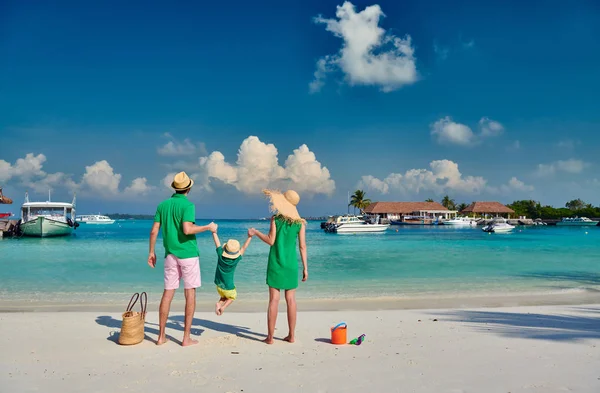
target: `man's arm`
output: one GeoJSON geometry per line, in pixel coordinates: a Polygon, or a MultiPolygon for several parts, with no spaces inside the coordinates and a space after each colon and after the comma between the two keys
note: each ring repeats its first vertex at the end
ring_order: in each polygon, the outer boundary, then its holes
{"type": "Polygon", "coordinates": [[[184,234],[189,235],[193,235],[207,231],[211,231],[216,230],[216,225],[213,221],[209,224],[204,226],[198,226],[191,222],[184,222],[183,225],[183,230],[184,234]]]}
{"type": "Polygon", "coordinates": [[[150,233],[149,246],[149,250],[148,265],[153,268],[154,268],[156,264],[156,260],[155,247],[157,239],[160,229],[160,222],[154,222],[150,233]]]}
{"type": "Polygon", "coordinates": [[[249,235],[242,247],[240,251],[240,254],[243,255],[245,255],[244,254],[252,239],[253,238],[249,235]]]}

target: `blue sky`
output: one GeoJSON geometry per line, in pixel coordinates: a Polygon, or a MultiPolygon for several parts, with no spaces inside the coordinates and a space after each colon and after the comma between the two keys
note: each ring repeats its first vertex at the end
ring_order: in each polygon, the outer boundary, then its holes
{"type": "Polygon", "coordinates": [[[301,212],[307,216],[345,211],[346,193],[361,186],[373,200],[420,200],[450,195],[460,202],[532,198],[555,206],[577,197],[600,205],[597,149],[600,144],[600,113],[597,109],[600,80],[600,5],[592,1],[471,2],[461,1],[353,1],[354,9],[341,1],[229,2],[225,4],[105,2],[93,5],[82,2],[27,3],[10,1],[0,4],[0,182],[6,194],[19,202],[26,189],[42,200],[50,187],[55,199],[64,199],[77,190],[79,212],[153,212],[156,202],[169,195],[164,179],[180,169],[194,175],[197,185],[192,195],[200,217],[251,217],[267,215],[266,203],[259,193],[262,187],[297,188],[302,195],[301,212]],[[317,71],[319,89],[309,89],[317,71]],[[318,74],[320,58],[326,71],[318,74]]]}

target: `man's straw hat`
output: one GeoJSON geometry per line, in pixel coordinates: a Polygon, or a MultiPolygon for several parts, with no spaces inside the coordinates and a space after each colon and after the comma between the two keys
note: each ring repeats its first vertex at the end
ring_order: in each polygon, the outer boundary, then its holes
{"type": "Polygon", "coordinates": [[[224,245],[223,247],[223,251],[222,256],[231,259],[235,259],[239,257],[240,255],[240,245],[238,241],[233,239],[229,239],[224,245]]]}
{"type": "Polygon", "coordinates": [[[299,214],[296,206],[297,206],[300,200],[298,193],[293,190],[289,190],[284,193],[273,190],[263,190],[263,193],[270,198],[271,206],[271,211],[280,215],[292,221],[298,221],[302,220],[299,214]]]}
{"type": "Polygon", "coordinates": [[[187,174],[184,172],[180,172],[175,175],[173,181],[171,185],[171,187],[177,191],[184,191],[189,189],[193,186],[194,182],[193,180],[189,178],[187,174]]]}

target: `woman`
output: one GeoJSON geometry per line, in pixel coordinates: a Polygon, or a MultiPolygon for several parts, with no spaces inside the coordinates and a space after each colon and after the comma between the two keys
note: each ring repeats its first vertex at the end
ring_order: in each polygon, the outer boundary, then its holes
{"type": "Polygon", "coordinates": [[[307,253],[305,237],[305,222],[300,216],[296,207],[300,199],[299,195],[294,190],[289,190],[283,194],[277,191],[265,190],[263,191],[270,199],[271,209],[275,214],[271,219],[268,236],[253,228],[249,230],[249,235],[259,237],[262,241],[271,246],[269,255],[266,282],[269,287],[269,303],[267,315],[268,327],[268,335],[264,342],[272,345],[278,310],[278,306],[280,298],[280,290],[284,290],[287,307],[289,334],[284,340],[291,343],[295,342],[296,308],[295,291],[298,286],[298,264],[296,250],[296,239],[298,239],[298,244],[303,266],[303,281],[308,280],[307,259],[307,253]]]}

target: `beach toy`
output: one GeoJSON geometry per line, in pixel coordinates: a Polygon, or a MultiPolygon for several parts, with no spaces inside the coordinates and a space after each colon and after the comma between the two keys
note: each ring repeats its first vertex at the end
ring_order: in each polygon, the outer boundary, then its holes
{"type": "Polygon", "coordinates": [[[344,322],[342,322],[335,326],[336,327],[331,328],[331,343],[335,345],[341,345],[346,344],[347,340],[347,324],[344,322]]]}
{"type": "Polygon", "coordinates": [[[366,335],[364,333],[357,338],[354,339],[349,342],[349,344],[354,345],[361,345],[364,340],[366,335]]]}

